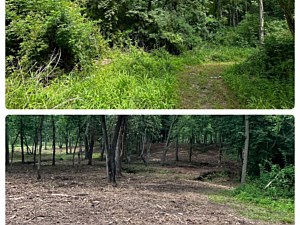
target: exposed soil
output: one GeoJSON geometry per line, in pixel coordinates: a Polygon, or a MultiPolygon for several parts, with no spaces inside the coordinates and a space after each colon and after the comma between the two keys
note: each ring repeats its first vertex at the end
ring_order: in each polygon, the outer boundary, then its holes
{"type": "Polygon", "coordinates": [[[179,156],[182,161],[176,162],[170,160],[174,158],[173,150],[168,153],[168,165],[163,167],[157,162],[161,156],[163,144],[153,144],[151,151],[151,160],[147,167],[140,163],[134,163],[130,165],[124,165],[123,177],[119,178],[116,187],[109,185],[106,180],[104,163],[95,158],[93,166],[87,166],[85,161],[73,168],[71,162],[63,161],[57,161],[57,166],[52,166],[46,161],[42,167],[42,179],[38,181],[32,169],[32,165],[28,164],[24,165],[16,164],[6,170],[6,224],[171,224],[271,224],[247,219],[240,216],[226,205],[217,204],[209,200],[208,194],[231,188],[234,183],[230,177],[221,178],[213,183],[198,181],[197,177],[202,173],[217,170],[221,171],[234,170],[235,163],[225,159],[222,169],[217,167],[216,152],[211,146],[200,146],[193,158],[194,163],[186,163],[186,146],[181,146],[179,156]],[[129,167],[137,167],[136,171],[129,171],[129,167]]]}
{"type": "Polygon", "coordinates": [[[181,98],[179,108],[184,109],[230,109],[239,108],[236,97],[227,87],[224,82],[222,74],[227,69],[234,63],[230,62],[223,63],[217,62],[213,62],[211,63],[206,63],[194,66],[187,66],[184,72],[179,75],[180,93],[181,98]]]}

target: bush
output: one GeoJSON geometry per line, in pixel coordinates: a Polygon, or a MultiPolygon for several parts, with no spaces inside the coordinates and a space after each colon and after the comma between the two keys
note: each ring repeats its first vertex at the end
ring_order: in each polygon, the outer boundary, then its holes
{"type": "Polygon", "coordinates": [[[35,69],[43,67],[48,64],[56,64],[59,58],[59,67],[69,71],[73,69],[76,64],[83,66],[89,63],[91,58],[96,56],[104,50],[105,44],[96,27],[93,22],[89,21],[81,15],[81,9],[73,2],[64,0],[60,1],[48,0],[44,1],[40,0],[27,1],[23,0],[6,0],[6,45],[7,67],[21,68],[27,72],[33,65],[35,69]]]}
{"type": "Polygon", "coordinates": [[[270,169],[269,171],[264,168],[261,165],[261,172],[258,184],[259,184],[261,189],[264,189],[266,195],[271,197],[274,198],[294,198],[295,192],[295,167],[291,165],[285,167],[281,169],[278,165],[271,165],[270,169]]]}

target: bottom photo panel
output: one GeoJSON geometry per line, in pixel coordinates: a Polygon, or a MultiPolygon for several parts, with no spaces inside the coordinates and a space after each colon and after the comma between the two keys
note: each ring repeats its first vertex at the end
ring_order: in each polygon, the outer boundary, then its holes
{"type": "Polygon", "coordinates": [[[6,224],[171,224],[295,224],[295,168],[294,117],[289,115],[66,115],[8,115],[6,119],[5,197],[6,217],[6,224]]]}

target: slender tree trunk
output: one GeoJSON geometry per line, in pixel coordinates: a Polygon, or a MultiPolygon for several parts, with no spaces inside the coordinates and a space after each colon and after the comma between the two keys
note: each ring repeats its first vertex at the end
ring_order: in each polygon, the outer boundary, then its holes
{"type": "Polygon", "coordinates": [[[41,179],[40,171],[41,165],[41,159],[42,143],[42,130],[44,117],[43,115],[41,116],[40,117],[38,132],[38,135],[39,149],[38,163],[37,174],[37,179],[41,179]]]}
{"type": "Polygon", "coordinates": [[[23,120],[23,116],[20,116],[20,138],[21,150],[22,160],[22,164],[26,163],[25,162],[24,153],[24,130],[23,125],[24,127],[23,120]]]}
{"type": "Polygon", "coordinates": [[[33,159],[34,163],[33,167],[35,168],[36,166],[36,154],[38,142],[38,128],[36,125],[35,130],[34,144],[34,148],[33,159]]]}
{"type": "Polygon", "coordinates": [[[17,133],[19,134],[17,134],[15,139],[11,144],[12,151],[11,156],[11,163],[10,163],[12,167],[13,163],[14,155],[14,146],[20,134],[20,132],[17,133]]]}
{"type": "Polygon", "coordinates": [[[259,40],[260,44],[264,44],[264,11],[263,0],[259,0],[259,40]]]}
{"type": "MultiPolygon", "coordinates": [[[[80,131],[80,123],[78,123],[78,133],[74,149],[73,154],[73,162],[72,163],[74,168],[75,162],[75,158],[76,150],[78,143],[79,140],[80,142],[79,138],[80,140],[80,134],[81,136],[80,131]]],[[[80,154],[81,153],[79,153],[78,158],[80,154]]]]}
{"type": "Polygon", "coordinates": [[[247,115],[245,115],[245,140],[243,152],[243,159],[242,168],[241,183],[244,184],[246,179],[247,169],[248,156],[249,144],[249,135],[250,131],[249,126],[249,116],[247,115]]]}
{"type": "MultiPolygon", "coordinates": [[[[5,128],[6,126],[5,131],[5,153],[6,151],[5,158],[5,165],[8,166],[10,165],[9,158],[9,142],[8,127],[8,123],[6,120],[5,124],[5,128]]],[[[7,118],[6,119],[7,121],[7,118]]]]}
{"type": "Polygon", "coordinates": [[[192,162],[192,156],[194,145],[193,141],[194,143],[194,134],[192,134],[191,138],[190,136],[190,141],[189,156],[189,162],[192,162]]]}
{"type": "Polygon", "coordinates": [[[219,152],[218,159],[219,157],[218,162],[218,167],[222,167],[222,163],[223,151],[223,147],[222,136],[223,135],[219,134],[219,152]]]}
{"type": "Polygon", "coordinates": [[[87,121],[86,126],[84,138],[85,152],[85,159],[88,159],[88,152],[90,147],[89,146],[89,141],[88,139],[90,127],[90,116],[89,116],[87,121]]]}
{"type": "Polygon", "coordinates": [[[178,161],[179,161],[179,145],[178,147],[179,138],[177,134],[176,139],[176,149],[175,156],[176,156],[175,160],[178,161]]]}
{"type": "Polygon", "coordinates": [[[167,151],[169,150],[169,146],[171,137],[171,133],[174,125],[178,119],[178,115],[175,115],[173,118],[173,120],[170,126],[169,132],[168,133],[167,140],[165,145],[163,154],[162,158],[161,162],[162,160],[162,165],[164,165],[165,164],[167,151]]]}
{"type": "Polygon", "coordinates": [[[68,140],[68,133],[66,133],[65,140],[65,144],[66,148],[65,146],[66,152],[67,155],[69,153],[68,148],[69,150],[68,145],[69,141],[68,140]]]}
{"type": "Polygon", "coordinates": [[[102,137],[102,143],[101,156],[100,160],[103,161],[104,160],[105,148],[105,141],[102,137]]]}
{"type": "Polygon", "coordinates": [[[147,161],[144,156],[146,141],[147,143],[147,133],[145,129],[145,133],[142,137],[141,135],[141,147],[142,145],[141,149],[140,156],[143,161],[145,165],[147,165],[147,161]]]}
{"type": "Polygon", "coordinates": [[[121,153],[122,137],[122,127],[119,132],[119,134],[116,147],[116,153],[115,157],[116,167],[116,175],[117,177],[121,177],[122,176],[121,169],[121,153]]]}
{"type": "Polygon", "coordinates": [[[69,153],[72,154],[72,138],[70,134],[69,135],[69,153]]]}
{"type": "Polygon", "coordinates": [[[92,165],[92,161],[93,151],[95,139],[95,131],[93,127],[92,130],[91,134],[89,147],[88,154],[88,165],[92,165]]]}
{"type": "Polygon", "coordinates": [[[56,147],[55,136],[55,122],[53,114],[51,117],[52,127],[52,148],[53,152],[52,157],[52,164],[54,167],[55,163],[55,159],[56,149],[55,145],[56,147]]]}

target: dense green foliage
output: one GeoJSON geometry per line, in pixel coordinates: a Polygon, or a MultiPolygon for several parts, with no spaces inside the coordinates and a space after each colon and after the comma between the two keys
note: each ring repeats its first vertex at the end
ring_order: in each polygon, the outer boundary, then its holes
{"type": "Polygon", "coordinates": [[[52,70],[46,66],[53,67],[56,63],[61,68],[70,71],[79,62],[81,67],[88,63],[93,58],[99,55],[103,52],[105,46],[102,37],[98,34],[98,30],[93,21],[88,20],[81,15],[79,6],[73,2],[67,1],[51,1],[53,0],[41,1],[39,0],[29,1],[10,0],[6,2],[6,55],[7,63],[13,68],[21,68],[21,71],[28,72],[38,70],[52,70]]]}
{"type": "Polygon", "coordinates": [[[259,9],[257,2],[248,0],[224,1],[198,1],[190,0],[180,1],[176,0],[168,1],[144,0],[139,1],[125,0],[114,1],[110,0],[101,1],[85,0],[39,1],[7,0],[6,5],[6,100],[8,108],[177,108],[179,98],[176,71],[183,70],[185,65],[214,61],[219,62],[227,61],[241,63],[224,75],[224,80],[239,100],[239,108],[292,108],[294,104],[294,8],[291,0],[264,1],[265,9],[265,43],[260,46],[258,37],[259,9]],[[114,62],[107,66],[100,62],[106,61],[114,62]],[[249,56],[249,52],[255,52],[245,61],[243,60],[249,56]],[[107,99],[107,96],[113,96],[112,100],[107,99]],[[174,57],[168,54],[181,55],[174,57]],[[244,55],[239,54],[244,50],[244,55]]]}

